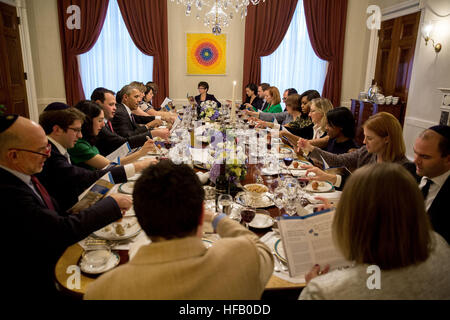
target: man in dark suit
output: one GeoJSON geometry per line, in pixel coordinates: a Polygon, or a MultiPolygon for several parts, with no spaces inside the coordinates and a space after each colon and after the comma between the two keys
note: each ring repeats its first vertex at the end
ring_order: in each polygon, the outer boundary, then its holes
{"type": "Polygon", "coordinates": [[[429,213],[431,222],[434,229],[438,233],[450,244],[450,214],[449,214],[450,200],[450,126],[436,126],[424,131],[417,139],[414,146],[416,171],[419,176],[423,177],[419,186],[424,196],[426,209],[429,213]]]}
{"type": "Polygon", "coordinates": [[[53,299],[59,296],[56,289],[54,279],[54,269],[57,261],[67,247],[83,239],[93,232],[121,218],[121,212],[130,208],[132,204],[129,196],[118,194],[114,194],[98,202],[88,209],[74,215],[70,215],[59,209],[58,203],[53,199],[34,175],[42,170],[45,161],[50,154],[50,149],[44,130],[37,124],[25,118],[11,115],[0,117],[0,193],[2,198],[3,233],[4,239],[12,239],[8,245],[7,263],[11,266],[3,277],[2,288],[7,294],[9,299],[53,299]]]}
{"type": "Polygon", "coordinates": [[[266,109],[269,105],[268,101],[267,103],[265,98],[266,94],[265,91],[267,91],[270,87],[271,86],[267,83],[263,83],[258,86],[258,94],[259,98],[263,100],[263,103],[261,109],[258,110],[262,110],[261,111],[266,109]]]}
{"type": "Polygon", "coordinates": [[[123,183],[150,164],[152,160],[146,160],[137,162],[124,166],[114,166],[101,170],[90,170],[71,164],[67,149],[73,148],[78,139],[81,138],[81,127],[85,117],[83,113],[76,109],[60,103],[53,103],[48,106],[40,116],[40,123],[48,137],[49,143],[51,146],[51,152],[50,156],[45,163],[42,172],[36,175],[49,192],[58,202],[62,210],[69,210],[78,200],[78,196],[91,185],[105,174],[109,172],[111,173],[115,183],[123,183]]]}
{"type": "Polygon", "coordinates": [[[130,85],[128,85],[121,89],[123,93],[122,102],[121,104],[117,104],[117,108],[114,117],[111,121],[114,132],[122,137],[126,138],[140,134],[146,134],[150,132],[152,137],[160,137],[165,140],[168,138],[169,133],[169,129],[153,129],[162,124],[162,120],[155,120],[155,117],[151,116],[141,116],[132,114],[132,111],[137,109],[139,107],[139,103],[141,99],[141,93],[137,88],[130,85]]]}
{"type": "Polygon", "coordinates": [[[111,121],[114,117],[117,110],[115,94],[113,91],[103,88],[96,88],[91,95],[91,100],[96,102],[101,107],[104,112],[105,120],[105,126],[100,131],[97,137],[96,146],[99,150],[101,155],[107,156],[116,150],[124,144],[128,142],[132,149],[142,146],[147,140],[147,137],[152,138],[152,134],[148,131],[140,134],[127,137],[126,138],[119,135],[114,131],[111,121]]]}

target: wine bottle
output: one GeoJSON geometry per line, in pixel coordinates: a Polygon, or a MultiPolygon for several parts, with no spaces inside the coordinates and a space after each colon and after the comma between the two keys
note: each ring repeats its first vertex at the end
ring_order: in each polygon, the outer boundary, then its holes
{"type": "Polygon", "coordinates": [[[228,180],[226,177],[226,164],[220,164],[220,171],[219,175],[216,180],[215,187],[215,192],[216,190],[215,197],[216,209],[218,209],[219,208],[218,203],[218,199],[221,194],[228,194],[229,185],[228,180]]]}

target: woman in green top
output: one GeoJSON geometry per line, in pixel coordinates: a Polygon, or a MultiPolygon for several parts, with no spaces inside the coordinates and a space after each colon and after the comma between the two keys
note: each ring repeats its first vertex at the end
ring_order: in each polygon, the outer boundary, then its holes
{"type": "MultiPolygon", "coordinates": [[[[100,106],[98,106],[96,102],[85,100],[79,102],[75,107],[84,113],[86,116],[85,120],[82,126],[82,134],[83,138],[78,140],[74,147],[74,148],[68,150],[72,164],[94,170],[97,169],[101,169],[111,164],[111,162],[100,154],[95,144],[98,135],[101,129],[105,126],[104,117],[104,113],[100,106]]],[[[122,166],[133,162],[145,155],[154,148],[154,144],[152,140],[148,140],[139,151],[120,159],[122,166]]]]}
{"type": "MultiPolygon", "coordinates": [[[[270,87],[267,91],[265,99],[268,104],[266,108],[262,110],[262,112],[267,113],[280,113],[283,111],[281,105],[281,99],[279,90],[275,87],[270,87]]],[[[245,110],[249,116],[259,117],[258,116],[258,112],[255,112],[250,109],[245,110]]]]}

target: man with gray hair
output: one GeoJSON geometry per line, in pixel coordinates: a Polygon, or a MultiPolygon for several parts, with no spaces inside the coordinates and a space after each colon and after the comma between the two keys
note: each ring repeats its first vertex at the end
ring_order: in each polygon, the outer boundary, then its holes
{"type": "Polygon", "coordinates": [[[51,153],[51,146],[42,127],[28,119],[14,115],[0,116],[0,193],[3,206],[2,210],[3,236],[7,239],[12,239],[8,245],[8,261],[12,264],[2,281],[2,288],[8,295],[9,299],[50,298],[58,297],[54,279],[54,270],[57,261],[67,248],[105,226],[122,218],[122,212],[128,210],[132,205],[131,198],[127,195],[113,194],[99,201],[91,207],[76,214],[70,214],[59,209],[59,204],[51,196],[35,175],[42,171],[45,162],[51,153]],[[37,242],[40,250],[34,248],[37,242]]]}
{"type": "Polygon", "coordinates": [[[432,127],[421,133],[414,145],[416,172],[422,179],[419,186],[424,196],[426,209],[428,211],[433,228],[450,243],[450,215],[448,214],[450,190],[450,127],[441,125],[432,127]]]}

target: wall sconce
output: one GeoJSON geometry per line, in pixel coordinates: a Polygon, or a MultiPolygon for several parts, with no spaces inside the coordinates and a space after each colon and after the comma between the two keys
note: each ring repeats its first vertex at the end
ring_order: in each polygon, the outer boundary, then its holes
{"type": "Polygon", "coordinates": [[[439,43],[435,43],[435,41],[431,38],[433,30],[434,30],[434,24],[431,22],[427,23],[424,23],[423,27],[422,28],[422,34],[425,41],[425,44],[428,45],[428,41],[432,41],[435,52],[438,53],[441,51],[442,47],[443,46],[439,43]]]}

